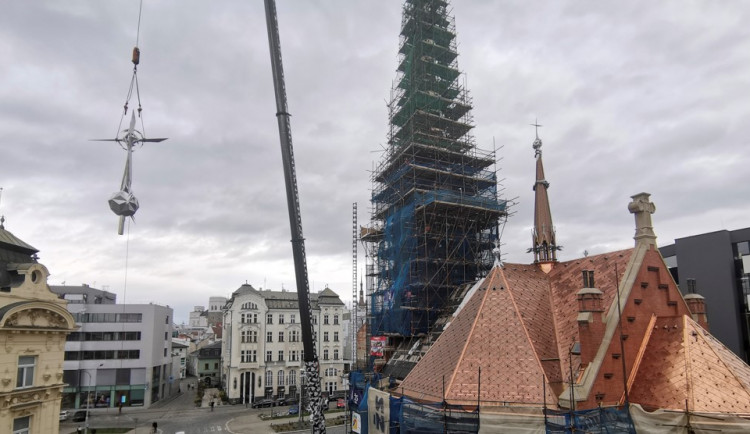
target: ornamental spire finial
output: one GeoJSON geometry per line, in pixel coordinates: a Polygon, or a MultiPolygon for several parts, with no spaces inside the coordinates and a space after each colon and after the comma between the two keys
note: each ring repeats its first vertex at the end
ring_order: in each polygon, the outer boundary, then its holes
{"type": "Polygon", "coordinates": [[[538,123],[538,118],[535,122],[535,123],[529,125],[536,127],[535,128],[535,133],[536,137],[534,141],[532,146],[535,151],[535,158],[541,155],[541,151],[542,141],[539,137],[538,134],[538,128],[543,126],[539,124],[538,123]]]}

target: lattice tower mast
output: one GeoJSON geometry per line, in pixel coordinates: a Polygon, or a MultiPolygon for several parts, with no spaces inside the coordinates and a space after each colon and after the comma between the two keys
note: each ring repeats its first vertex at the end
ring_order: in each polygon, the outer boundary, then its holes
{"type": "Polygon", "coordinates": [[[357,359],[356,357],[357,335],[358,317],[357,319],[358,312],[357,285],[358,263],[358,246],[357,248],[358,235],[357,231],[358,229],[357,202],[354,202],[352,212],[352,311],[350,315],[354,319],[350,321],[351,327],[351,361],[355,364],[357,359]]]}

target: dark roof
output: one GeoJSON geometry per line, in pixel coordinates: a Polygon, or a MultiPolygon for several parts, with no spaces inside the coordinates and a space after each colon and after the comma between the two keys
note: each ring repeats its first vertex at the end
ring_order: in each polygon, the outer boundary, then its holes
{"type": "Polygon", "coordinates": [[[20,263],[37,262],[34,256],[39,250],[21,240],[3,227],[4,226],[0,226],[0,262],[15,262],[20,263]]]}

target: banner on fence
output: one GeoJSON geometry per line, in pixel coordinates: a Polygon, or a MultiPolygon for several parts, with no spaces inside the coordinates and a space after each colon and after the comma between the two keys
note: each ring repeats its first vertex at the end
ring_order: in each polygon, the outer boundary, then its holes
{"type": "Polygon", "coordinates": [[[389,393],[378,390],[371,386],[368,391],[368,432],[371,434],[382,434],[389,433],[390,415],[390,397],[389,393]]]}

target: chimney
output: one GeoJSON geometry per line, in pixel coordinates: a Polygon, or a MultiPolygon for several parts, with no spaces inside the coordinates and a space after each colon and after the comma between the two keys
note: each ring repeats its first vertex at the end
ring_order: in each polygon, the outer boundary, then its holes
{"type": "Polygon", "coordinates": [[[593,287],[594,281],[594,272],[590,270],[583,270],[583,288],[577,292],[577,297],[579,314],[577,320],[581,351],[581,364],[584,366],[592,361],[603,339],[604,329],[602,299],[603,292],[593,287]]]}
{"type": "Polygon", "coordinates": [[[705,298],[696,292],[696,280],[691,278],[687,278],[688,293],[683,297],[691,314],[692,319],[702,326],[704,329],[709,330],[709,328],[706,311],[705,298]]]}

